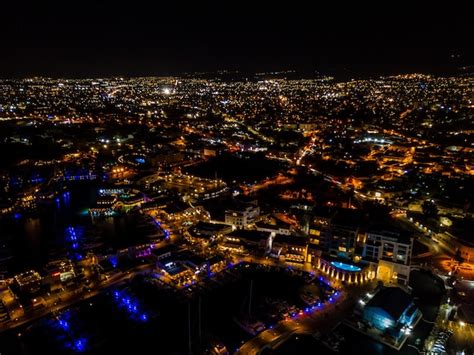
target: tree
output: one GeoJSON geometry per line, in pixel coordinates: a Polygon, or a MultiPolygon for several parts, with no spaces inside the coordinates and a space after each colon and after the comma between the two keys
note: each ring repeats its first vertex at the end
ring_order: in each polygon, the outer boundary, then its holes
{"type": "Polygon", "coordinates": [[[422,205],[422,209],[424,214],[428,217],[437,217],[438,213],[438,209],[436,205],[432,201],[428,200],[425,200],[422,205]]]}
{"type": "Polygon", "coordinates": [[[464,261],[463,256],[462,258],[461,253],[459,249],[456,252],[455,258],[454,259],[460,264],[462,264],[464,261]]]}

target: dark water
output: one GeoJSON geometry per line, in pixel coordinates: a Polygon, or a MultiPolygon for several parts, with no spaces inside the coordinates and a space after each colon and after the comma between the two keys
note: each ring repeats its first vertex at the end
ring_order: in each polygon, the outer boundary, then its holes
{"type": "Polygon", "coordinates": [[[79,228],[83,233],[84,243],[104,242],[104,246],[121,247],[130,245],[139,242],[143,236],[136,232],[136,220],[133,215],[121,214],[117,216],[100,219],[92,219],[87,212],[88,208],[95,203],[98,186],[93,181],[69,186],[69,195],[61,195],[58,200],[51,203],[38,205],[37,212],[32,215],[24,214],[18,217],[0,220],[0,241],[3,247],[3,255],[11,254],[13,258],[0,264],[0,270],[10,276],[15,273],[31,268],[41,268],[47,261],[67,255],[66,249],[65,227],[72,226],[79,228]]]}
{"type": "Polygon", "coordinates": [[[241,276],[226,277],[223,285],[208,280],[206,290],[189,300],[179,296],[176,292],[168,291],[149,282],[147,278],[137,277],[123,289],[136,300],[140,309],[145,309],[149,316],[146,322],[139,322],[123,309],[117,307],[112,289],[69,310],[69,322],[71,331],[66,334],[56,328],[54,317],[47,317],[29,326],[6,333],[0,334],[0,353],[5,354],[62,354],[75,353],[70,344],[82,338],[87,344],[86,353],[97,354],[131,353],[142,354],[154,353],[165,354],[188,354],[190,339],[193,353],[202,353],[209,343],[209,339],[218,340],[225,344],[230,352],[234,352],[241,344],[252,337],[240,328],[234,321],[234,317],[238,317],[248,310],[250,280],[253,280],[253,300],[252,313],[258,318],[262,313],[260,309],[266,297],[279,298],[298,303],[298,291],[303,285],[302,279],[277,271],[266,272],[242,267],[233,273],[241,276]],[[192,334],[189,338],[189,328],[192,334]]]}

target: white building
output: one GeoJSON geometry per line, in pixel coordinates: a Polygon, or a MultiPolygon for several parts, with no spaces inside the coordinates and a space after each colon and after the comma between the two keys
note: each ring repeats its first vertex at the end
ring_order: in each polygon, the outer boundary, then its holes
{"type": "Polygon", "coordinates": [[[377,278],[382,281],[388,283],[406,285],[408,284],[413,244],[413,238],[402,234],[386,231],[372,231],[367,233],[362,257],[366,260],[377,264],[377,278]]]}
{"type": "Polygon", "coordinates": [[[225,215],[225,223],[230,224],[235,228],[242,229],[240,228],[245,228],[249,225],[254,223],[256,218],[259,216],[260,212],[258,205],[251,203],[247,204],[242,204],[242,205],[232,209],[226,210],[225,215]]]}

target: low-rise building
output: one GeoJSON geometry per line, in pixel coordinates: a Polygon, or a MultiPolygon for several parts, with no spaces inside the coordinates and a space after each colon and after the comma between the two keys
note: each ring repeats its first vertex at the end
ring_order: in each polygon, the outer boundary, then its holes
{"type": "Polygon", "coordinates": [[[14,277],[15,285],[21,293],[28,293],[32,294],[39,291],[43,279],[37,271],[31,270],[23,273],[19,274],[14,277]]]}
{"type": "Polygon", "coordinates": [[[232,226],[227,224],[217,223],[211,223],[200,221],[193,227],[188,230],[189,234],[193,239],[198,240],[205,242],[209,242],[214,240],[228,233],[232,232],[232,226]]]}
{"type": "Polygon", "coordinates": [[[395,342],[399,342],[403,337],[409,335],[410,333],[422,316],[420,311],[413,302],[412,297],[402,289],[397,287],[383,287],[376,290],[374,295],[369,295],[359,303],[363,305],[362,316],[363,321],[370,327],[374,328],[384,336],[391,337],[395,342]]]}
{"type": "Polygon", "coordinates": [[[261,232],[254,230],[236,230],[224,236],[224,243],[231,243],[242,246],[246,250],[263,250],[267,249],[267,246],[272,244],[270,242],[271,234],[266,232],[261,232]]]}
{"type": "Polygon", "coordinates": [[[276,218],[272,218],[270,223],[268,223],[263,221],[259,221],[255,223],[256,230],[264,232],[273,233],[283,235],[291,235],[293,229],[291,225],[280,220],[276,218]]]}
{"type": "Polygon", "coordinates": [[[63,282],[67,282],[75,278],[76,274],[74,266],[72,262],[67,259],[63,259],[65,260],[60,260],[51,262],[47,264],[46,269],[48,272],[48,276],[52,282],[58,281],[63,282]]]}
{"type": "Polygon", "coordinates": [[[307,238],[295,236],[278,235],[273,238],[272,244],[273,250],[282,250],[277,254],[284,256],[286,262],[291,262],[304,263],[307,258],[307,253],[308,247],[307,238]]]}
{"type": "Polygon", "coordinates": [[[238,229],[247,228],[251,224],[253,224],[260,213],[260,207],[255,203],[248,203],[238,202],[240,203],[235,203],[233,208],[226,210],[225,215],[225,223],[229,224],[238,229]]]}

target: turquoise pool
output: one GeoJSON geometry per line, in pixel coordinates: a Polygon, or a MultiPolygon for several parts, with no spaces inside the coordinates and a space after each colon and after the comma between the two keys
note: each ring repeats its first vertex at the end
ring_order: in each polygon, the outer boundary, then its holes
{"type": "Polygon", "coordinates": [[[361,268],[354,265],[352,265],[340,262],[333,262],[335,261],[331,262],[331,265],[339,269],[346,271],[352,272],[356,272],[361,271],[361,268]]]}

